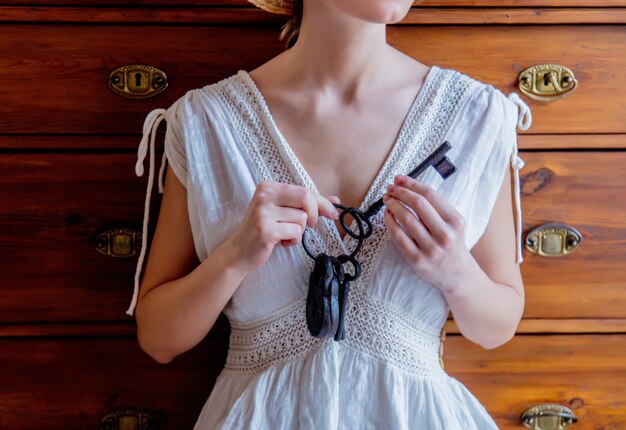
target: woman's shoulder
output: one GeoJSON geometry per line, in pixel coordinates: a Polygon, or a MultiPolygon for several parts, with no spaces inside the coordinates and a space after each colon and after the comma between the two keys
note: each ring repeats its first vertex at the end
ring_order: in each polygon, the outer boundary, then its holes
{"type": "Polygon", "coordinates": [[[222,78],[218,80],[199,87],[195,87],[187,90],[166,108],[167,114],[167,119],[172,122],[185,123],[192,119],[198,120],[202,118],[209,118],[224,115],[224,101],[229,101],[240,97],[240,89],[242,86],[242,77],[243,69],[235,73],[222,78]]]}
{"type": "Polygon", "coordinates": [[[220,92],[228,92],[242,87],[245,77],[247,73],[244,69],[240,69],[236,72],[221,78],[218,80],[190,91],[203,94],[215,95],[220,92]]]}
{"type": "Polygon", "coordinates": [[[529,106],[524,102],[516,91],[511,91],[507,92],[495,86],[495,84],[490,82],[481,80],[470,74],[462,72],[452,68],[446,68],[445,71],[453,78],[466,82],[471,88],[459,115],[469,115],[480,118],[483,122],[492,122],[496,124],[509,125],[516,126],[523,130],[525,130],[530,127],[531,119],[531,112],[529,106]]]}

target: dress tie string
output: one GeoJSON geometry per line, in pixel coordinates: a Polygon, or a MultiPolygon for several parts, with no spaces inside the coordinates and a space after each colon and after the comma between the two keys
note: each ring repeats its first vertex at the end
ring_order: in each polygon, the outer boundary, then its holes
{"type": "MultiPolygon", "coordinates": [[[[143,135],[138,148],[135,170],[136,176],[141,177],[144,172],[144,168],[143,163],[148,152],[150,149],[150,159],[148,180],[144,210],[144,215],[142,231],[142,243],[134,280],[134,291],[131,303],[126,313],[132,316],[137,302],[139,289],[139,279],[147,247],[148,225],[151,194],[154,180],[155,156],[155,144],[156,132],[162,120],[166,118],[167,114],[167,110],[162,108],[151,111],[147,116],[144,122],[143,129],[143,135]]],[[[159,193],[163,193],[163,175],[165,164],[165,151],[164,151],[161,164],[158,181],[159,193]]]]}
{"type": "MultiPolygon", "coordinates": [[[[518,146],[516,142],[513,150],[510,161],[513,168],[514,178],[514,200],[516,216],[516,263],[520,264],[523,260],[522,251],[522,221],[519,170],[524,167],[525,163],[518,155],[518,146]]],[[[532,120],[532,115],[530,109],[526,103],[521,99],[517,93],[513,92],[506,97],[518,107],[518,113],[517,126],[522,130],[526,130],[531,126],[532,120]]]]}
{"type": "Polygon", "coordinates": [[[527,104],[522,100],[516,92],[511,92],[507,97],[514,103],[518,106],[519,110],[517,125],[521,130],[527,130],[531,126],[532,120],[532,116],[531,111],[527,104]]]}

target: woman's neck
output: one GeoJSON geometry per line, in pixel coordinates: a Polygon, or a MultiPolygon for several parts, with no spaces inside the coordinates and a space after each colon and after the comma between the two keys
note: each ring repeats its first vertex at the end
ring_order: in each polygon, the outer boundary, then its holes
{"type": "Polygon", "coordinates": [[[322,93],[327,91],[346,95],[346,99],[357,98],[359,93],[373,82],[384,81],[387,74],[385,68],[394,63],[389,61],[391,47],[386,43],[386,24],[364,20],[377,18],[369,17],[358,18],[350,14],[339,11],[339,6],[330,6],[324,0],[304,1],[302,22],[296,43],[282,54],[282,68],[285,72],[284,81],[288,86],[301,86],[309,88],[315,88],[322,93]]]}

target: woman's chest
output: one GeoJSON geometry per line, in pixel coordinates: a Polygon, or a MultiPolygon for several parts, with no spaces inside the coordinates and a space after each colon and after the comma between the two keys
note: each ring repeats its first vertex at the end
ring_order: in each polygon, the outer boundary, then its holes
{"type": "Polygon", "coordinates": [[[316,186],[318,192],[325,196],[335,195],[339,197],[343,205],[354,207],[359,207],[364,200],[370,187],[396,142],[412,102],[409,98],[399,103],[370,101],[367,106],[350,106],[330,105],[324,108],[316,108],[301,106],[296,109],[288,108],[278,100],[269,100],[271,114],[285,144],[289,146],[294,156],[316,186]]]}

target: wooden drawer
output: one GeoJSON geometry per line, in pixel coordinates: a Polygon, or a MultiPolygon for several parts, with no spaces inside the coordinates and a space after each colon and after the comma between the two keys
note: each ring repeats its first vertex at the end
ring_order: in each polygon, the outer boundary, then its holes
{"type": "Polygon", "coordinates": [[[504,26],[397,26],[388,28],[388,40],[393,46],[427,64],[454,64],[454,68],[480,80],[495,86],[507,94],[515,90],[530,107],[533,115],[533,124],[528,133],[626,133],[626,86],[621,84],[626,81],[626,26],[606,26],[540,25],[526,26],[508,25],[504,26]],[[527,67],[545,63],[554,63],[568,67],[573,71],[579,83],[574,91],[562,99],[548,103],[535,101],[522,94],[517,85],[518,74],[527,67]]]}
{"type": "Polygon", "coordinates": [[[83,339],[49,338],[0,338],[1,363],[0,370],[0,428],[25,430],[56,429],[98,429],[103,416],[115,411],[137,409],[152,415],[159,430],[191,429],[226,359],[227,339],[207,338],[193,350],[177,358],[166,366],[160,365],[140,350],[134,337],[100,337],[83,339]]]}
{"type": "MultiPolygon", "coordinates": [[[[125,311],[132,295],[134,272],[138,255],[130,257],[111,257],[98,252],[92,242],[92,237],[103,226],[118,222],[135,224],[141,233],[146,177],[138,178],[134,175],[135,154],[97,154],[63,153],[8,154],[0,157],[0,244],[2,251],[0,267],[3,277],[0,287],[0,323],[106,321],[126,319],[125,311]]],[[[155,226],[161,194],[156,193],[156,186],[152,202],[151,232],[155,226]]]]}
{"type": "Polygon", "coordinates": [[[579,422],[567,428],[579,430],[590,429],[626,429],[626,357],[626,334],[605,335],[518,335],[505,345],[492,350],[485,350],[460,336],[448,336],[444,348],[445,371],[461,381],[481,402],[503,430],[523,428],[520,418],[521,414],[532,406],[543,403],[557,403],[571,408],[579,422]]]}
{"type": "MultiPolygon", "coordinates": [[[[152,108],[168,106],[188,89],[202,87],[234,73],[240,68],[251,69],[282,50],[275,27],[212,26],[104,25],[23,25],[0,25],[1,78],[4,83],[4,102],[0,108],[0,125],[5,133],[67,133],[112,134],[139,133],[146,114],[152,108]],[[119,66],[138,63],[156,66],[167,73],[171,85],[161,95],[145,100],[129,100],[113,93],[107,86],[109,73],[119,66]]],[[[626,26],[520,25],[492,26],[420,26],[402,25],[388,27],[388,43],[427,64],[447,65],[454,62],[453,67],[478,79],[496,86],[505,92],[516,91],[518,74],[528,66],[544,63],[556,63],[571,68],[579,81],[578,88],[565,98],[551,103],[538,102],[523,96],[533,111],[532,133],[626,133],[626,86],[621,85],[626,79],[626,26]]]]}
{"type": "Polygon", "coordinates": [[[524,317],[529,318],[626,318],[626,152],[580,151],[541,151],[521,153],[526,165],[521,171],[523,223],[524,236],[533,228],[546,223],[560,222],[575,228],[584,236],[577,249],[567,256],[559,257],[541,257],[524,250],[525,259],[521,267],[526,289],[526,303],[524,317]]]}
{"type": "MultiPolygon", "coordinates": [[[[145,179],[134,177],[135,154],[79,154],[5,154],[1,159],[0,198],[7,203],[0,210],[0,241],[7,252],[0,262],[5,277],[0,287],[0,322],[21,323],[31,321],[61,322],[76,321],[113,321],[121,319],[131,294],[136,257],[114,258],[97,253],[90,239],[103,226],[115,222],[142,223],[145,179]]],[[[535,256],[525,250],[525,261],[522,267],[526,288],[525,318],[626,318],[626,253],[624,243],[626,226],[626,154],[621,152],[586,151],[582,152],[527,152],[522,153],[526,165],[522,171],[522,199],[524,232],[547,222],[562,222],[579,230],[584,238],[578,249],[568,256],[557,258],[535,256]]],[[[160,194],[153,193],[151,228],[156,224],[160,194]]]]}
{"type": "MultiPolygon", "coordinates": [[[[278,42],[276,29],[215,26],[134,26],[96,25],[22,25],[0,25],[0,79],[3,83],[3,102],[0,106],[0,127],[3,133],[34,133],[139,134],[147,112],[155,108],[166,108],[189,89],[202,87],[236,72],[239,68],[261,63],[271,55],[280,52],[283,43],[278,42]],[[128,99],[114,93],[108,87],[109,74],[115,69],[127,64],[145,64],[159,68],[167,74],[169,86],[163,93],[148,99],[128,99]]],[[[135,147],[138,142],[130,141],[128,147],[135,147]]]]}

